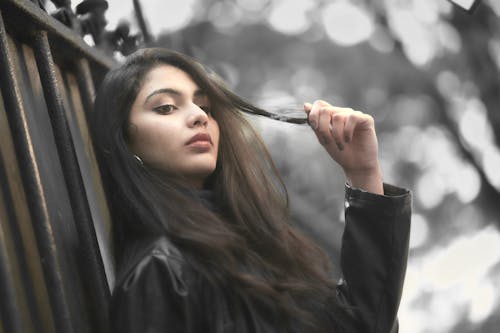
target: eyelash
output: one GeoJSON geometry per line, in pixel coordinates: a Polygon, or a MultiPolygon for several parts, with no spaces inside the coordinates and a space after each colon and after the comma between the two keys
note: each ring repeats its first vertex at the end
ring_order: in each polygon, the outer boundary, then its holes
{"type": "MultiPolygon", "coordinates": [[[[161,105],[154,108],[153,110],[158,113],[165,115],[165,114],[169,114],[174,110],[178,108],[174,105],[168,104],[164,104],[166,105],[161,105]],[[168,110],[165,110],[165,108],[168,108],[168,110]]],[[[211,108],[208,106],[199,106],[206,114],[210,116],[212,114],[211,112],[211,108]]]]}
{"type": "Polygon", "coordinates": [[[176,109],[175,105],[167,104],[163,105],[161,105],[154,108],[153,110],[158,113],[163,114],[167,114],[171,113],[174,109],[176,109]],[[168,108],[168,110],[165,110],[165,108],[168,108]]]}

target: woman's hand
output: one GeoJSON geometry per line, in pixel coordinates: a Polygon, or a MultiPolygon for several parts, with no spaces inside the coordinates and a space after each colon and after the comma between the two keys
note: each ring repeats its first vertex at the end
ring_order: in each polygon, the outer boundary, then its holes
{"type": "Polygon", "coordinates": [[[319,141],[325,148],[331,157],[342,167],[349,182],[352,186],[371,192],[379,194],[383,194],[382,176],[378,158],[378,144],[373,119],[370,115],[348,108],[335,107],[324,101],[319,100],[312,103],[304,103],[304,109],[308,116],[308,120],[311,127],[314,131],[319,141]]]}

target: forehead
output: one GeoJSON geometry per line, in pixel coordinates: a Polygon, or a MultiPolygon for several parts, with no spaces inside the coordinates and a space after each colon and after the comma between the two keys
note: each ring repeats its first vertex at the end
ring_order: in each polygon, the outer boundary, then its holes
{"type": "Polygon", "coordinates": [[[167,64],[163,64],[154,67],[148,72],[146,76],[141,90],[144,92],[153,89],[162,88],[167,86],[172,87],[181,88],[184,90],[193,91],[199,88],[197,84],[193,80],[186,72],[176,67],[167,64]]]}

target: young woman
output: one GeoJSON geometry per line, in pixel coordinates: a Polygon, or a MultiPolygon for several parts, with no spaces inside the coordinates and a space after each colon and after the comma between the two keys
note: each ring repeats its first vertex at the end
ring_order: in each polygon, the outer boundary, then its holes
{"type": "Polygon", "coordinates": [[[410,218],[410,195],[408,191],[383,183],[377,155],[377,142],[373,120],[369,115],[350,109],[335,107],[323,101],[304,104],[310,125],[329,154],[346,171],[346,221],[341,256],[343,279],[337,284],[332,278],[329,262],[322,250],[288,223],[288,205],[285,187],[263,143],[241,112],[259,113],[263,111],[245,102],[227,89],[217,78],[205,71],[201,65],[184,55],[158,48],[138,50],[124,64],[108,73],[98,92],[91,121],[94,143],[113,217],[116,255],[119,269],[113,294],[111,314],[113,332],[397,332],[396,318],[406,266],[410,218]]]}

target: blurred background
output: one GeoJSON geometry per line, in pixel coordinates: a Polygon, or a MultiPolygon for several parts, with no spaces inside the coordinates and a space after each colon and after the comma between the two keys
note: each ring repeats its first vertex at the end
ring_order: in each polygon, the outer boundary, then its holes
{"type": "MultiPolygon", "coordinates": [[[[300,111],[304,102],[324,99],[337,106],[346,106],[372,114],[376,121],[384,179],[390,183],[411,189],[414,196],[410,255],[403,296],[399,313],[401,333],[446,332],[498,332],[500,328],[500,61],[500,0],[483,0],[471,14],[444,0],[146,0],[140,2],[145,23],[141,29],[132,0],[108,0],[109,8],[106,13],[107,29],[113,29],[128,21],[131,35],[146,32],[140,42],[147,45],[159,45],[191,55],[223,77],[235,92],[257,105],[270,110],[300,111]]],[[[344,178],[342,172],[323,150],[308,126],[290,124],[266,118],[249,116],[260,131],[283,175],[289,191],[293,221],[326,248],[338,269],[339,248],[343,227],[344,178]]],[[[124,57],[116,52],[116,60],[124,57]]]]}

